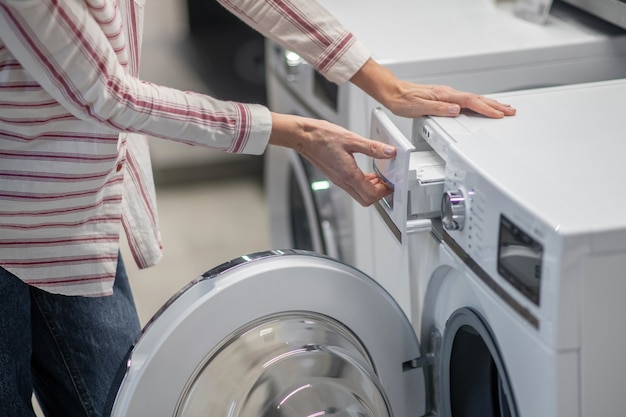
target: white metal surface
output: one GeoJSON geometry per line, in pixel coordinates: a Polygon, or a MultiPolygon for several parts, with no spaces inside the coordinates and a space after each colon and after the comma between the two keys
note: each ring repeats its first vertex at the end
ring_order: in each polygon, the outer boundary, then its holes
{"type": "MultiPolygon", "coordinates": [[[[577,359],[575,352],[565,352],[560,356],[556,350],[547,348],[536,335],[535,329],[522,319],[483,282],[448,248],[441,246],[440,264],[433,274],[427,289],[423,313],[422,334],[429,335],[435,330],[441,335],[445,334],[450,317],[458,310],[469,308],[481,315],[487,322],[504,363],[505,371],[511,385],[517,409],[516,417],[549,416],[579,416],[577,381],[578,380],[577,359]]],[[[449,409],[450,404],[440,403],[437,407],[449,409]]]]}
{"type": "Polygon", "coordinates": [[[419,358],[419,344],[409,323],[391,297],[375,282],[361,273],[339,262],[305,253],[287,252],[274,252],[241,259],[231,265],[226,264],[206,274],[180,293],[148,324],[133,350],[111,415],[128,417],[139,416],[173,416],[184,389],[209,354],[232,333],[264,317],[283,312],[313,312],[332,318],[346,327],[366,348],[381,385],[385,390],[394,416],[408,417],[422,414],[424,399],[424,382],[422,369],[403,370],[403,363],[419,358]]]}
{"type": "Polygon", "coordinates": [[[516,105],[520,114],[509,119],[493,120],[467,115],[457,119],[427,118],[417,120],[415,132],[435,149],[446,162],[446,191],[461,191],[465,198],[465,228],[445,233],[440,254],[440,270],[430,276],[429,290],[415,303],[423,307],[422,336],[426,335],[433,326],[444,332],[445,322],[453,310],[463,306],[470,306],[482,312],[494,330],[508,367],[522,416],[546,415],[567,416],[620,415],[626,403],[618,388],[626,385],[626,366],[619,353],[626,342],[625,334],[618,330],[626,310],[620,296],[626,293],[626,281],[623,277],[626,261],[626,221],[616,208],[625,206],[626,198],[620,191],[624,179],[622,158],[626,153],[626,145],[621,137],[623,115],[626,111],[626,79],[503,94],[496,97],[516,105]],[[503,217],[511,222],[540,247],[535,272],[539,294],[535,300],[501,273],[499,238],[503,232],[503,217]],[[460,273],[442,278],[447,264],[460,273]]]}
{"type": "MultiPolygon", "coordinates": [[[[375,239],[370,243],[375,249],[374,253],[376,269],[374,277],[386,290],[392,294],[407,316],[411,318],[415,328],[419,330],[419,315],[412,310],[419,310],[412,300],[416,299],[414,291],[418,291],[418,278],[423,275],[430,276],[429,266],[437,258],[428,256],[430,247],[436,245],[431,236],[431,219],[419,218],[418,212],[409,217],[411,212],[410,203],[415,198],[425,199],[426,193],[421,191],[423,187],[418,180],[418,173],[423,167],[410,165],[415,154],[429,151],[417,151],[417,147],[406,138],[381,109],[373,109],[370,138],[390,144],[396,148],[396,157],[391,160],[379,160],[372,162],[375,168],[393,187],[393,193],[373,205],[378,213],[372,221],[372,229],[368,230],[375,239]],[[413,260],[415,269],[409,269],[413,260]]],[[[434,185],[434,193],[443,188],[443,174],[434,185]]],[[[436,198],[440,200],[441,191],[436,198]]],[[[421,162],[429,161],[426,157],[421,162]]]]}
{"type": "Polygon", "coordinates": [[[383,3],[375,0],[361,0],[355,10],[355,3],[350,0],[320,0],[322,4],[329,10],[372,50],[375,58],[385,65],[428,63],[433,74],[459,72],[486,67],[501,67],[553,61],[557,59],[578,59],[586,55],[592,57],[609,53],[608,47],[615,42],[624,46],[624,38],[611,41],[604,32],[616,32],[605,27],[599,30],[578,21],[579,14],[562,14],[562,9],[555,5],[546,25],[539,25],[520,19],[513,14],[514,1],[472,0],[421,0],[410,2],[402,0],[390,0],[383,3]],[[586,51],[577,51],[576,47],[587,46],[586,51]],[[496,54],[501,56],[496,60],[487,58],[496,54]],[[599,48],[594,51],[591,49],[593,45],[599,48]],[[549,51],[556,52],[557,56],[551,55],[549,51]],[[487,57],[486,61],[476,57],[487,57]],[[372,22],[376,29],[372,31],[372,22]]]}
{"type": "Polygon", "coordinates": [[[437,119],[436,124],[448,133],[451,139],[438,143],[441,137],[436,135],[428,139],[441,154],[459,153],[481,172],[488,173],[497,185],[542,221],[565,234],[572,234],[626,227],[626,216],[610,215],[614,208],[626,205],[626,194],[615,192],[623,179],[623,157],[626,153],[626,143],[623,138],[626,85],[624,80],[494,95],[499,99],[510,103],[518,109],[517,116],[496,120],[492,120],[464,115],[454,119],[437,119]]]}

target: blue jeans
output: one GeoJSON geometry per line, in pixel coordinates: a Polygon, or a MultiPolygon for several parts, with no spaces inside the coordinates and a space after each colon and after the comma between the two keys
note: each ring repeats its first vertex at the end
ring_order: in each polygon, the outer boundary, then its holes
{"type": "Polygon", "coordinates": [[[51,294],[27,285],[0,267],[0,416],[15,417],[34,417],[34,412],[31,403],[33,389],[43,411],[47,417],[101,417],[115,375],[129,350],[140,332],[139,320],[123,263],[120,257],[112,296],[94,298],[86,297],[73,297],[51,294]]]}

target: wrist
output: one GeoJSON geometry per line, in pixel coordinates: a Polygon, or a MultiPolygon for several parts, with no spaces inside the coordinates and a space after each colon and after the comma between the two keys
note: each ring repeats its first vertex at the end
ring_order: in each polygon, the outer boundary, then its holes
{"type": "Polygon", "coordinates": [[[307,119],[299,116],[271,112],[272,126],[269,141],[270,144],[294,149],[299,152],[300,152],[304,149],[307,138],[307,119]]]}
{"type": "Polygon", "coordinates": [[[350,80],[354,84],[370,96],[387,107],[389,107],[390,102],[394,96],[400,93],[398,80],[392,72],[392,71],[370,58],[350,80]]]}

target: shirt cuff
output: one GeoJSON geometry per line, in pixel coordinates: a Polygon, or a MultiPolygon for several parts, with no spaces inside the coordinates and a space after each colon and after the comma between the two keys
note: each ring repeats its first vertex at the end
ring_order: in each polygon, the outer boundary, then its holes
{"type": "Polygon", "coordinates": [[[329,66],[323,73],[324,76],[331,81],[340,85],[350,80],[363,66],[371,56],[371,52],[359,40],[355,39],[348,49],[343,54],[341,58],[335,63],[329,66]]]}
{"type": "Polygon", "coordinates": [[[239,119],[241,124],[240,128],[242,140],[234,153],[254,155],[259,155],[264,152],[268,144],[270,135],[272,128],[271,114],[268,108],[264,106],[255,104],[241,104],[240,111],[241,115],[239,119]]]}

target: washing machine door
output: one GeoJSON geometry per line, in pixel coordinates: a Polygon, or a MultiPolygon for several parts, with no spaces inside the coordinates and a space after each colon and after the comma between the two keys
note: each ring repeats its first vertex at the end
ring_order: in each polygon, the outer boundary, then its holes
{"type": "Polygon", "coordinates": [[[116,417],[173,416],[250,417],[273,416],[415,416],[424,414],[424,375],[421,367],[419,344],[410,324],[393,299],[374,281],[360,272],[333,259],[302,251],[275,251],[244,257],[211,270],[190,284],[165,305],[147,325],[131,352],[110,413],[116,417]]]}

